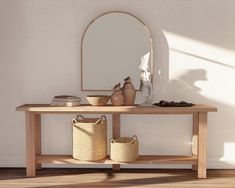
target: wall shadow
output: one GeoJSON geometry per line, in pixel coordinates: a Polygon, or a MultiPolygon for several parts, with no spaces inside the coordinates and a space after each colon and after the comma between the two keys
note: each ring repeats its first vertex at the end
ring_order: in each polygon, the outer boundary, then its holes
{"type": "MultiPolygon", "coordinates": [[[[170,80],[167,85],[167,91],[170,95],[164,99],[168,100],[181,101],[183,100],[189,102],[203,104],[201,103],[212,105],[218,108],[218,112],[209,113],[208,124],[208,156],[209,160],[208,162],[209,168],[219,168],[222,163],[227,164],[226,162],[218,161],[220,159],[224,156],[224,149],[225,151],[224,145],[226,142],[231,143],[235,143],[235,138],[230,132],[232,125],[226,124],[226,122],[234,122],[234,116],[235,106],[227,104],[223,102],[223,98],[221,101],[215,100],[211,98],[201,95],[202,89],[195,84],[199,81],[202,82],[208,82],[207,74],[207,70],[202,68],[203,69],[190,69],[176,79],[170,80]],[[217,163],[215,162],[219,162],[218,166],[212,166],[217,163]]],[[[218,88],[219,93],[222,88],[218,88]]]]}

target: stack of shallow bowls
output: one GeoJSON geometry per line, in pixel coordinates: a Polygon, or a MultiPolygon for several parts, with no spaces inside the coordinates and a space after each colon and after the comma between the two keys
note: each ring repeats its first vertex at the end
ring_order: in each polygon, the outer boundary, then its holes
{"type": "Polygon", "coordinates": [[[81,99],[80,97],[68,95],[60,95],[58,96],[54,96],[51,103],[51,106],[76,106],[80,105],[81,99]]]}

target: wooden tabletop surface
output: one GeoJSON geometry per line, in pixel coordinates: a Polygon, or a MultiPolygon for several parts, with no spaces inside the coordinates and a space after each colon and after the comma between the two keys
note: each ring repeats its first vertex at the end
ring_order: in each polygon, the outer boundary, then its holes
{"type": "Polygon", "coordinates": [[[185,113],[206,112],[216,112],[217,108],[213,106],[202,104],[195,104],[194,106],[190,107],[170,107],[148,106],[141,106],[137,105],[133,106],[113,106],[109,105],[103,106],[93,106],[85,104],[79,106],[69,107],[62,107],[52,106],[49,104],[26,104],[16,107],[16,111],[38,112],[39,113],[73,113],[77,112],[82,113],[123,113],[128,114],[126,113],[133,114],[162,114],[177,113],[175,114],[181,113],[185,113]]]}

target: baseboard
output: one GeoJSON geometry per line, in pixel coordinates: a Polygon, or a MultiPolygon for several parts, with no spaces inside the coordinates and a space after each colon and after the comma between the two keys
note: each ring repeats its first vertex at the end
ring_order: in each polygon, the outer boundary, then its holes
{"type": "Polygon", "coordinates": [[[235,160],[221,160],[221,157],[210,157],[209,159],[208,157],[207,165],[207,169],[235,169],[235,160]]]}
{"type": "Polygon", "coordinates": [[[12,156],[8,157],[4,156],[5,157],[0,157],[0,167],[25,167],[25,158],[23,157],[10,157],[12,156]]]}
{"type": "MultiPolygon", "coordinates": [[[[221,158],[219,157],[210,157],[212,158],[208,158],[207,165],[207,169],[235,169],[235,161],[221,161],[221,158]]],[[[5,157],[0,157],[0,167],[18,167],[20,168],[25,167],[25,158],[23,157],[9,157],[3,156],[5,157]]],[[[186,169],[191,168],[191,165],[122,165],[122,167],[127,168],[169,168],[182,169],[186,169]]],[[[68,168],[80,168],[78,167],[87,168],[101,168],[99,167],[106,168],[110,168],[111,165],[73,165],[75,164],[67,165],[60,165],[50,164],[46,164],[42,166],[51,168],[55,167],[68,168]]]]}

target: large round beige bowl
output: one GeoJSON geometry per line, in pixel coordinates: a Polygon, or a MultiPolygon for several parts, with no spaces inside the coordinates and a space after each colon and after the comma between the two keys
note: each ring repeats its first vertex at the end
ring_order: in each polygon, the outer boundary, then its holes
{"type": "Polygon", "coordinates": [[[110,96],[106,95],[89,95],[85,97],[87,98],[87,100],[89,103],[90,104],[94,106],[103,106],[107,104],[110,98],[110,96]]]}

